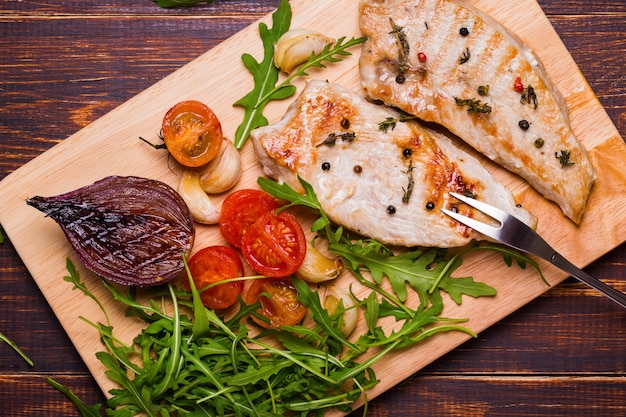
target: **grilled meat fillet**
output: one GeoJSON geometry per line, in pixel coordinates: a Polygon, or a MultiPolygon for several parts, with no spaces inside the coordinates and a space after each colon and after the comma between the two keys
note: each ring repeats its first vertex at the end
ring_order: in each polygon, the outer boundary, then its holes
{"type": "Polygon", "coordinates": [[[351,90],[321,81],[311,81],[278,123],[256,129],[251,134],[254,149],[266,175],[303,193],[298,175],[312,185],[324,210],[332,221],[360,234],[387,244],[404,246],[451,247],[466,245],[470,240],[482,238],[473,231],[442,214],[440,208],[454,208],[471,217],[480,217],[478,213],[448,195],[450,191],[469,193],[516,216],[532,227],[536,226],[535,218],[526,210],[517,206],[511,193],[491,176],[474,157],[459,148],[447,136],[424,127],[414,120],[399,121],[400,113],[388,107],[371,103],[351,90]]]}
{"type": "Polygon", "coordinates": [[[547,199],[554,201],[573,222],[580,223],[596,173],[584,148],[575,137],[570,127],[564,99],[547,76],[539,60],[522,42],[493,19],[462,1],[450,0],[360,0],[360,29],[367,38],[360,59],[360,72],[362,84],[368,96],[394,106],[423,120],[444,126],[487,157],[523,178],[547,199]]]}

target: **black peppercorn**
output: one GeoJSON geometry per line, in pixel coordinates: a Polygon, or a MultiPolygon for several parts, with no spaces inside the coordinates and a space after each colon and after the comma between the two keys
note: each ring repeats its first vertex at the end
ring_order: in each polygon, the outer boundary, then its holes
{"type": "Polygon", "coordinates": [[[426,205],[426,209],[430,211],[434,209],[435,208],[435,204],[432,202],[428,202],[426,205]]]}
{"type": "Polygon", "coordinates": [[[362,171],[362,167],[359,165],[355,165],[353,168],[354,173],[360,174],[362,171]]]}
{"type": "Polygon", "coordinates": [[[399,84],[403,84],[405,81],[406,80],[404,74],[399,74],[396,78],[396,82],[399,84]]]}
{"type": "Polygon", "coordinates": [[[535,140],[534,145],[537,148],[542,148],[544,145],[544,140],[541,138],[539,138],[535,140]]]}
{"type": "Polygon", "coordinates": [[[387,208],[387,213],[390,214],[394,214],[396,213],[396,209],[395,206],[391,205],[390,204],[387,208]]]}
{"type": "Polygon", "coordinates": [[[455,213],[459,212],[458,211],[458,207],[457,206],[453,206],[450,208],[450,212],[451,211],[455,213]]]}
{"type": "Polygon", "coordinates": [[[344,119],[341,120],[340,124],[343,129],[348,129],[350,126],[350,122],[349,120],[344,118],[344,119]]]}
{"type": "Polygon", "coordinates": [[[321,166],[321,167],[323,171],[327,171],[330,170],[331,166],[332,165],[328,162],[323,162],[321,166]]]}
{"type": "Polygon", "coordinates": [[[470,32],[469,32],[468,28],[464,27],[462,27],[459,32],[461,36],[465,37],[469,35],[470,32]]]}
{"type": "Polygon", "coordinates": [[[530,126],[530,124],[527,120],[523,119],[518,124],[519,127],[523,130],[528,130],[530,126]]]}
{"type": "Polygon", "coordinates": [[[402,152],[403,156],[406,158],[407,158],[412,155],[412,150],[409,148],[404,148],[402,152]]]}

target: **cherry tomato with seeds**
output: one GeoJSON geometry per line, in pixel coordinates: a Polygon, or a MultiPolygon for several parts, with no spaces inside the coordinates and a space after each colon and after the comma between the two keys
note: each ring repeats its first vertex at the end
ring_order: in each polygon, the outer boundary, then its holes
{"type": "Polygon", "coordinates": [[[264,214],[268,212],[274,212],[279,206],[278,202],[269,194],[263,191],[255,189],[243,189],[234,192],[227,196],[222,205],[220,213],[219,223],[220,231],[227,242],[236,247],[240,248],[244,234],[251,225],[264,214]]]}
{"type": "Polygon", "coordinates": [[[289,213],[283,212],[276,214],[272,212],[266,212],[247,229],[243,237],[241,248],[244,258],[253,269],[260,274],[270,277],[286,277],[294,273],[301,265],[306,255],[306,238],[303,230],[297,219],[289,213]]]}
{"type": "Polygon", "coordinates": [[[196,287],[200,291],[200,296],[203,303],[206,307],[213,309],[222,309],[230,307],[237,301],[237,297],[242,294],[244,285],[243,281],[229,282],[213,286],[203,291],[201,290],[210,285],[224,280],[243,276],[244,272],[243,264],[237,253],[231,248],[224,246],[210,246],[200,250],[191,257],[188,263],[189,268],[196,287]]]}
{"type": "Polygon", "coordinates": [[[298,293],[293,284],[289,278],[263,278],[252,281],[250,286],[244,294],[243,298],[245,303],[249,305],[254,303],[258,300],[261,304],[261,308],[256,311],[261,315],[269,320],[265,321],[253,315],[251,317],[255,323],[264,328],[274,328],[280,326],[289,326],[297,324],[301,322],[306,314],[307,308],[298,301],[298,293]],[[263,293],[271,294],[271,297],[266,297],[263,293]]]}
{"type": "Polygon", "coordinates": [[[221,146],[223,135],[220,122],[214,112],[206,105],[198,101],[190,100],[178,103],[169,110],[164,117],[162,124],[162,135],[166,146],[171,155],[181,164],[188,167],[199,167],[206,164],[216,157],[221,146]]]}

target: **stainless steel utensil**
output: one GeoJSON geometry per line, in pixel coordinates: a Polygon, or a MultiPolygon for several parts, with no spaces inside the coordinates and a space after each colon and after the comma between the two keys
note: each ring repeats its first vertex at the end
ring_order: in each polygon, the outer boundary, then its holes
{"type": "Polygon", "coordinates": [[[554,249],[537,233],[518,219],[502,210],[480,201],[451,191],[450,195],[482,212],[500,223],[498,227],[487,224],[446,209],[441,209],[444,213],[478,232],[512,248],[537,256],[550,262],[580,281],[599,291],[621,306],[626,308],[626,295],[589,275],[577,267],[561,255],[554,249]]]}

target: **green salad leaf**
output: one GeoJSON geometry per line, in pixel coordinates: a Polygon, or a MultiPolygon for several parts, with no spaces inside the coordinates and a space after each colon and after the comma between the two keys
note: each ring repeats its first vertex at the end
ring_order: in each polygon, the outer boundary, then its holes
{"type": "Polygon", "coordinates": [[[74,403],[81,413],[82,417],[101,417],[99,411],[102,405],[99,403],[91,406],[85,403],[69,389],[55,380],[47,376],[46,382],[59,391],[65,395],[74,403]]]}
{"type": "Polygon", "coordinates": [[[161,7],[168,8],[192,7],[202,2],[211,3],[215,0],[152,0],[156,3],[161,7]]]}
{"type": "Polygon", "coordinates": [[[5,343],[11,347],[29,366],[33,367],[34,365],[33,361],[22,351],[18,345],[5,335],[4,334],[0,332],[0,341],[5,343]]]}
{"type": "Polygon", "coordinates": [[[326,64],[340,62],[343,58],[351,55],[348,49],[365,41],[366,37],[352,38],[346,41],[346,37],[339,38],[336,42],[327,44],[319,54],[312,53],[308,60],[277,85],[279,79],[280,69],[274,65],[274,48],[280,37],[289,30],[291,24],[292,10],[288,0],[282,0],[277,9],[272,15],[272,28],[268,28],[264,22],[259,24],[259,31],[263,47],[263,60],[259,62],[249,54],[242,54],[242,61],[253,77],[254,83],[253,89],[243,97],[234,103],[234,106],[244,107],[245,111],[243,120],[236,130],[234,144],[239,150],[243,147],[251,131],[255,128],[269,124],[267,118],[263,115],[263,111],[268,102],[275,100],[283,100],[292,96],[296,93],[297,89],[291,82],[296,78],[308,75],[307,70],[314,68],[326,68],[326,64]]]}
{"type": "Polygon", "coordinates": [[[254,88],[242,98],[235,102],[233,106],[242,106],[245,110],[244,118],[236,131],[234,144],[240,150],[251,132],[256,127],[267,125],[268,121],[263,114],[263,106],[272,99],[278,100],[286,98],[294,94],[296,90],[294,86],[284,88],[279,90],[274,94],[269,94],[270,91],[274,91],[279,75],[279,70],[273,63],[274,46],[281,36],[288,31],[291,23],[292,11],[288,0],[282,0],[272,16],[272,25],[270,29],[263,21],[259,25],[259,32],[263,47],[263,60],[259,62],[250,54],[242,54],[242,61],[253,77],[254,83],[254,88]],[[263,102],[260,100],[265,97],[263,102]]]}

